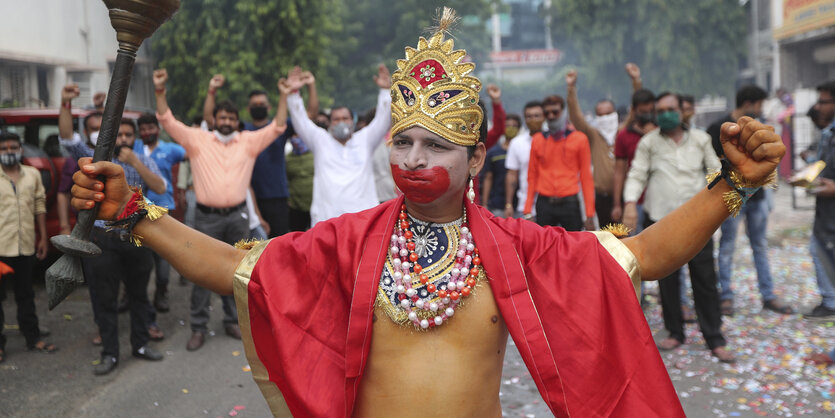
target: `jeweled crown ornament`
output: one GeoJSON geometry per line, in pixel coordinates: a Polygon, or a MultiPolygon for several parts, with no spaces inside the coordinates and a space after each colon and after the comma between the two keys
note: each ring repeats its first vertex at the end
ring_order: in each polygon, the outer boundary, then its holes
{"type": "Polygon", "coordinates": [[[444,7],[436,32],[428,41],[423,37],[419,38],[417,49],[409,47],[405,48],[405,59],[398,60],[397,69],[392,76],[392,136],[414,126],[420,126],[458,145],[467,146],[477,145],[484,113],[478,103],[481,80],[469,75],[475,68],[475,64],[461,61],[466,55],[466,50],[453,50],[453,39],[444,39],[444,34],[458,19],[453,9],[444,7]]]}

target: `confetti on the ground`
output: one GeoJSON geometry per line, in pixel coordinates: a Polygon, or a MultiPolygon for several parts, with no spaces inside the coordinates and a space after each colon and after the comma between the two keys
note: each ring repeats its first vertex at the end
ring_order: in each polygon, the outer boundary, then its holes
{"type": "Polygon", "coordinates": [[[237,405],[232,408],[236,411],[241,411],[246,409],[247,408],[243,405],[237,405]]]}
{"type": "Polygon", "coordinates": [[[246,365],[242,367],[242,371],[245,372],[251,372],[251,369],[249,365],[246,365]]]}
{"type": "Polygon", "coordinates": [[[189,393],[188,389],[184,388],[182,389],[182,393],[187,394],[189,393]]]}
{"type": "Polygon", "coordinates": [[[71,314],[64,314],[63,317],[66,321],[72,321],[73,318],[71,314]]]}
{"type": "Polygon", "coordinates": [[[236,356],[240,356],[241,352],[240,354],[240,351],[234,351],[233,350],[232,355],[238,357],[236,356]]]}
{"type": "MultiPolygon", "coordinates": [[[[783,417],[806,416],[831,416],[835,408],[835,366],[827,368],[806,363],[805,358],[812,353],[831,350],[835,345],[835,321],[817,322],[803,319],[802,315],[820,302],[808,244],[812,213],[787,210],[783,207],[771,215],[769,229],[769,261],[775,295],[798,311],[795,315],[781,315],[763,310],[752,253],[743,225],[738,231],[732,281],[735,293],[734,304],[736,315],[723,318],[723,333],[730,349],[737,355],[737,363],[729,365],[722,364],[710,355],[697,324],[686,324],[687,343],[672,352],[663,352],[662,357],[687,415],[725,417],[771,416],[783,417]],[[789,236],[783,223],[801,231],[789,236]]],[[[509,340],[504,365],[500,395],[505,417],[552,416],[542,400],[513,343],[509,340]]],[[[652,331],[659,339],[666,337],[656,282],[646,282],[650,303],[645,315],[652,331]]],[[[718,254],[718,235],[715,241],[718,254]]],[[[692,291],[688,290],[688,296],[692,299],[692,291]]]]}

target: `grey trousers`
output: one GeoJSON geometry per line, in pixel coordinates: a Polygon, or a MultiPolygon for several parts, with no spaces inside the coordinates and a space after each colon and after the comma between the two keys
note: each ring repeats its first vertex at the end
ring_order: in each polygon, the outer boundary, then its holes
{"type": "MultiPolygon", "coordinates": [[[[243,209],[224,215],[203,212],[199,209],[195,210],[195,229],[221,241],[231,244],[248,237],[250,233],[245,206],[243,209]]],[[[211,304],[211,291],[195,284],[192,289],[191,302],[191,311],[190,324],[192,331],[206,333],[209,319],[209,308],[211,304]]],[[[223,324],[237,324],[238,318],[233,295],[221,296],[224,313],[223,324]]]]}

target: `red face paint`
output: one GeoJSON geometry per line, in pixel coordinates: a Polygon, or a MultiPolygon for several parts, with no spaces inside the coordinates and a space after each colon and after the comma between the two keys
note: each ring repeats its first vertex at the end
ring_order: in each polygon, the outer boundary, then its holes
{"type": "Polygon", "coordinates": [[[450,183],[449,173],[443,168],[438,166],[428,169],[410,171],[402,170],[396,165],[392,163],[391,168],[394,181],[398,188],[404,193],[405,197],[411,201],[424,204],[434,201],[448,191],[450,183]]]}

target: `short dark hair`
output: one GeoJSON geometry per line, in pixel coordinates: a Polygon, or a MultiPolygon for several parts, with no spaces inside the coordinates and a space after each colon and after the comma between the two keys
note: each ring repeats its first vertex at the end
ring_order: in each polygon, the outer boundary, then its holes
{"type": "Polygon", "coordinates": [[[84,119],[82,124],[85,131],[89,130],[88,123],[88,121],[92,118],[97,117],[102,118],[104,114],[100,111],[94,111],[86,116],[84,119]]]}
{"type": "Polygon", "coordinates": [[[649,103],[653,103],[657,100],[651,90],[646,89],[642,88],[633,93],[631,101],[633,108],[642,105],[649,103]]]}
{"type": "Polygon", "coordinates": [[[254,96],[259,95],[263,95],[268,96],[268,92],[262,89],[254,89],[249,93],[248,98],[250,98],[250,99],[254,96]]]}
{"type": "Polygon", "coordinates": [[[768,96],[767,92],[763,89],[755,85],[746,85],[737,90],[735,100],[736,104],[736,108],[741,108],[746,102],[753,103],[765,100],[768,96]]]}
{"type": "Polygon", "coordinates": [[[831,81],[824,83],[817,86],[816,89],[819,92],[825,92],[829,93],[830,96],[835,97],[835,81],[831,81]]]}
{"type": "Polygon", "coordinates": [[[238,110],[236,106],[232,102],[228,100],[224,100],[218,103],[217,103],[213,111],[213,117],[217,116],[218,111],[222,110],[226,112],[235,114],[236,118],[240,119],[238,110]]]}
{"type": "Polygon", "coordinates": [[[678,97],[679,97],[680,105],[686,102],[691,104],[695,104],[695,101],[693,96],[692,95],[684,94],[679,94],[678,97]]]}
{"type": "Polygon", "coordinates": [[[522,124],[522,121],[519,115],[515,114],[507,114],[506,119],[516,121],[520,126],[521,128],[522,124]]]}
{"type": "Polygon", "coordinates": [[[563,98],[561,96],[557,95],[550,95],[545,98],[542,103],[543,108],[550,105],[559,104],[561,109],[565,109],[565,102],[563,98]]]}
{"type": "Polygon", "coordinates": [[[158,120],[155,115],[155,114],[148,112],[141,114],[141,116],[137,119],[137,125],[153,124],[154,125],[159,126],[158,120]]]}
{"type": "Polygon", "coordinates": [[[374,118],[376,114],[376,108],[372,108],[366,112],[358,118],[358,122],[361,121],[365,122],[366,124],[370,124],[371,122],[374,118]]]}
{"type": "Polygon", "coordinates": [[[595,105],[595,111],[597,107],[597,106],[603,103],[607,103],[611,104],[612,108],[616,110],[616,106],[613,100],[606,98],[603,99],[600,99],[595,105]]]}
{"type": "Polygon", "coordinates": [[[195,116],[191,121],[192,124],[194,125],[198,125],[198,126],[202,124],[203,120],[202,116],[195,116]]]}
{"type": "Polygon", "coordinates": [[[0,131],[0,142],[5,141],[12,140],[22,144],[22,141],[19,135],[15,133],[6,131],[0,131]]]}
{"type": "Polygon", "coordinates": [[[120,126],[122,125],[126,125],[131,127],[134,133],[135,134],[137,130],[136,125],[133,120],[125,118],[120,119],[120,126]]]}
{"type": "Polygon", "coordinates": [[[657,103],[658,102],[664,98],[670,96],[672,96],[676,98],[679,108],[683,107],[682,106],[682,96],[673,93],[669,91],[665,91],[656,96],[655,102],[657,103]]]}
{"type": "Polygon", "coordinates": [[[317,115],[318,116],[325,116],[329,121],[330,119],[330,115],[324,111],[322,110],[320,110],[317,115]]]}
{"type": "MultiPolygon", "coordinates": [[[[356,116],[355,115],[352,109],[351,110],[348,106],[342,105],[337,105],[333,107],[332,107],[330,112],[331,114],[332,115],[334,111],[341,109],[347,109],[349,112],[352,119],[356,116]]],[[[330,117],[329,115],[329,119],[330,121],[330,117]]]]}
{"type": "Polygon", "coordinates": [[[531,101],[526,103],[523,109],[523,113],[524,115],[524,110],[526,110],[529,108],[538,107],[542,108],[543,106],[542,102],[538,101],[531,101]]]}

